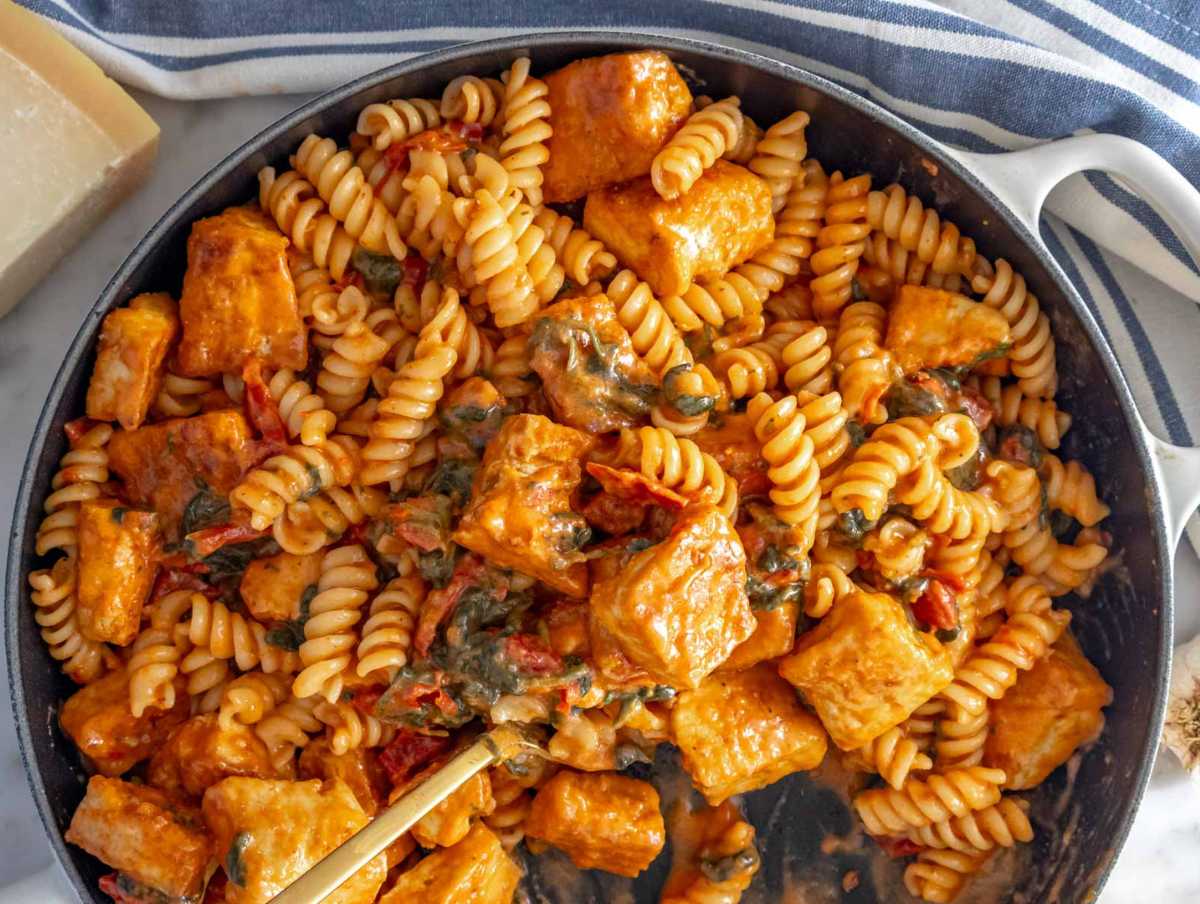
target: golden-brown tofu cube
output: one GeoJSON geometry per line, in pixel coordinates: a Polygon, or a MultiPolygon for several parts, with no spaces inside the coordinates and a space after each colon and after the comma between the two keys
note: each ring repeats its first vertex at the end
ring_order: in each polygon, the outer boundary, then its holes
{"type": "Polygon", "coordinates": [[[629,335],[618,320],[612,301],[604,294],[588,297],[577,297],[558,302],[538,313],[529,341],[531,367],[541,378],[544,392],[558,421],[589,433],[605,433],[644,423],[658,389],[656,376],[636,353],[629,335]]]}
{"type": "Polygon", "coordinates": [[[226,409],[115,433],[108,446],[110,468],[122,479],[126,491],[134,503],[152,508],[158,513],[164,538],[172,542],[179,540],[179,529],[185,512],[191,503],[194,512],[211,512],[220,507],[225,498],[260,457],[246,420],[240,412],[226,409]]]}
{"type": "Polygon", "coordinates": [[[265,745],[251,728],[236,722],[228,728],[222,728],[215,713],[195,716],[173,729],[163,745],[155,751],[148,766],[147,780],[151,785],[175,796],[199,798],[209,786],[229,776],[246,776],[262,778],[278,778],[265,745]]]}
{"type": "Polygon", "coordinates": [[[309,587],[315,587],[320,577],[322,554],[296,555],[287,552],[252,561],[244,573],[238,589],[241,597],[252,616],[262,622],[289,621],[299,618],[301,601],[309,587]]]}
{"type": "Polygon", "coordinates": [[[257,357],[267,367],[303,370],[307,364],[307,336],[286,258],[288,239],[278,232],[269,218],[250,208],[232,208],[219,215],[194,222],[188,242],[188,263],[180,305],[183,333],[178,352],[179,367],[186,376],[209,376],[225,372],[239,373],[245,361],[257,357]]]}
{"type": "Polygon", "coordinates": [[[996,310],[962,295],[938,289],[906,284],[899,288],[890,307],[885,346],[907,374],[929,368],[971,365],[984,356],[1001,352],[1010,342],[1009,326],[1005,317],[996,310]]]}
{"type": "MultiPolygon", "coordinates": [[[[369,821],[350,788],[339,780],[291,782],[235,777],[220,781],[205,792],[202,804],[203,816],[215,838],[215,848],[230,878],[226,893],[226,904],[264,904],[369,821]]],[[[368,904],[373,901],[386,875],[385,855],[381,854],[362,867],[325,899],[325,904],[368,904]]]]}
{"type": "Polygon", "coordinates": [[[597,188],[648,174],[654,157],[691,113],[692,95],[668,56],[659,51],[640,51],[578,60],[545,77],[553,136],[548,140],[549,160],[543,165],[545,201],[562,202],[574,200],[597,188]]]}
{"type": "Polygon", "coordinates": [[[705,171],[688,192],[672,202],[660,198],[648,177],[590,192],[584,211],[584,227],[607,246],[625,266],[632,268],[659,296],[680,295],[697,279],[720,275],[757,252],[772,240],[774,232],[771,192],[766,182],[742,166],[719,160],[705,171]]]}
{"type": "Polygon", "coordinates": [[[151,755],[163,742],[172,729],[187,718],[190,707],[190,698],[186,691],[186,679],[179,675],[175,683],[175,705],[168,711],[149,706],[139,718],[131,715],[128,676],[123,668],[108,674],[77,691],[64,703],[60,716],[61,727],[97,771],[108,776],[120,775],[151,755]]]}
{"type": "Polygon", "coordinates": [[[746,565],[743,547],[728,518],[713,505],[695,505],[681,513],[667,539],[631,556],[621,571],[597,583],[591,596],[592,649],[602,649],[605,633],[615,640],[627,659],[656,682],[679,688],[694,688],[729,657],[736,646],[752,635],[756,624],[745,591],[746,565]]]}
{"type": "Polygon", "coordinates": [[[118,421],[125,430],[133,430],[141,425],[158,393],[166,358],[180,328],[175,302],[165,292],[138,296],[125,308],[117,309],[106,316],[102,326],[96,361],[89,385],[86,403],[87,416],[99,420],[118,421]]]}
{"type": "Polygon", "coordinates": [[[710,804],[717,805],[729,797],[766,786],[793,772],[817,768],[827,751],[826,735],[819,722],[798,703],[794,689],[765,664],[745,671],[711,675],[698,689],[681,693],[671,715],[672,732],[682,754],[684,766],[696,786],[710,804]]]}
{"type": "MultiPolygon", "coordinates": [[[[448,847],[458,843],[467,835],[473,821],[482,816],[490,814],[495,808],[488,772],[480,772],[467,781],[416,823],[412,829],[412,836],[425,848],[448,847]]],[[[428,777],[428,773],[421,773],[405,786],[396,789],[391,796],[392,801],[398,799],[428,777]]]]}
{"type": "Polygon", "coordinates": [[[665,829],[657,791],[647,782],[612,773],[584,773],[562,770],[536,793],[525,827],[526,836],[562,849],[579,868],[597,868],[621,875],[633,877],[645,870],[662,849],[665,841],[665,829]]]}
{"type": "Polygon", "coordinates": [[[437,850],[400,875],[393,887],[380,897],[379,904],[487,904],[510,904],[521,877],[521,870],[505,851],[496,835],[485,825],[477,823],[462,840],[452,846],[437,850]]]}
{"type": "Polygon", "coordinates": [[[81,633],[89,639],[125,646],[132,642],[138,633],[143,605],[152,588],[157,568],[157,554],[159,550],[158,519],[155,513],[131,509],[114,500],[103,499],[81,503],[78,516],[78,620],[81,633]]]}
{"type": "Polygon", "coordinates": [[[769,660],[778,658],[790,652],[794,645],[799,613],[799,602],[784,602],[772,608],[752,610],[756,624],[753,634],[735,649],[721,667],[721,671],[739,671],[769,660]]]}
{"type": "Polygon", "coordinates": [[[526,573],[577,599],[587,594],[587,566],[579,547],[586,537],[586,521],[571,509],[571,497],[581,480],[581,459],[594,442],[587,435],[538,415],[522,414],[509,418],[486,449],[474,481],[472,498],[452,539],[498,566],[526,573]]]}
{"type": "Polygon", "coordinates": [[[803,693],[836,744],[843,750],[857,749],[907,718],[914,709],[944,689],[953,679],[953,668],[949,654],[931,633],[918,632],[910,623],[902,605],[889,594],[854,592],[837,602],[821,623],[798,639],[794,652],[779,663],[779,673],[803,693]]]}
{"type": "Polygon", "coordinates": [[[1070,633],[1066,631],[1045,658],[1028,671],[1021,673],[1015,685],[998,701],[992,704],[990,729],[984,752],[984,765],[1003,769],[1008,777],[1005,787],[1018,791],[1037,786],[1081,746],[1095,740],[1103,729],[1105,719],[1101,709],[1112,703],[1112,690],[1084,655],[1070,633]]]}
{"type": "Polygon", "coordinates": [[[334,753],[327,738],[317,738],[304,747],[298,762],[298,773],[300,779],[341,780],[350,787],[363,810],[370,816],[374,816],[380,806],[387,800],[388,780],[374,750],[360,747],[341,754],[334,753]]]}
{"type": "Polygon", "coordinates": [[[172,899],[198,895],[201,891],[208,863],[213,852],[212,843],[196,809],[181,805],[156,789],[102,776],[93,776],[89,781],[85,796],[76,810],[65,836],[67,841],[82,848],[109,866],[172,899]]]}

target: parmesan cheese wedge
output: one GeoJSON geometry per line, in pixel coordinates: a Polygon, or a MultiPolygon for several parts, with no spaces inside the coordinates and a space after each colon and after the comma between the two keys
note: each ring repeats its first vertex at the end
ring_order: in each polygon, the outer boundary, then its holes
{"type": "Polygon", "coordinates": [[[6,162],[0,173],[0,317],[9,311],[98,221],[147,177],[157,152],[159,127],[118,85],[39,17],[7,0],[0,0],[0,158],[6,162]]]}

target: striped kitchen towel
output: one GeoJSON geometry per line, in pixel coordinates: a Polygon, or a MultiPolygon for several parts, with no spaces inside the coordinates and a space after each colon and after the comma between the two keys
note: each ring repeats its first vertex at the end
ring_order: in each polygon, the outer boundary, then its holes
{"type": "MultiPolygon", "coordinates": [[[[359,0],[331,3],[150,0],[20,0],[49,19],[118,80],[172,98],[321,90],[407,57],[455,43],[531,31],[601,29],[667,33],[736,45],[794,63],[871,98],[946,144],[978,151],[1014,149],[1085,131],[1120,133],[1143,142],[1171,161],[1193,184],[1200,184],[1200,4],[1192,0],[851,0],[745,0],[738,2],[614,0],[469,4],[359,0]]],[[[1200,271],[1150,207],[1107,176],[1093,173],[1072,178],[1053,194],[1042,229],[1047,241],[1099,318],[1152,427],[1172,442],[1192,446],[1200,435],[1200,370],[1194,363],[1200,325],[1200,271]]]]}

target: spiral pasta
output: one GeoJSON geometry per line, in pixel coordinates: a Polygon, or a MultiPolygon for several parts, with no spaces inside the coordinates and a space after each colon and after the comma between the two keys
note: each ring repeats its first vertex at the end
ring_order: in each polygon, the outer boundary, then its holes
{"type": "Polygon", "coordinates": [[[379,747],[387,744],[395,734],[395,727],[385,724],[372,715],[361,713],[350,704],[321,701],[314,707],[313,714],[328,730],[330,748],[335,755],[341,755],[361,747],[379,747]]]}
{"type": "Polygon", "coordinates": [[[482,816],[483,821],[498,837],[506,850],[511,851],[524,839],[524,825],[531,807],[533,795],[525,781],[516,777],[502,764],[489,770],[490,784],[495,807],[492,813],[482,816]]]}
{"type": "Polygon", "coordinates": [[[1043,399],[1025,395],[1020,385],[1001,386],[998,378],[991,377],[980,380],[978,384],[983,395],[992,405],[996,424],[1000,426],[1020,425],[1034,432],[1043,446],[1048,449],[1057,449],[1071,422],[1070,415],[1060,410],[1052,399],[1043,399]]]}
{"type": "Polygon", "coordinates": [[[630,270],[621,270],[609,284],[605,292],[616,308],[618,320],[629,334],[635,351],[660,378],[670,369],[679,365],[692,363],[692,356],[671,319],[648,285],[642,281],[630,270]]]}
{"type": "Polygon", "coordinates": [[[767,475],[773,486],[769,493],[776,516],[789,527],[789,549],[801,556],[806,555],[814,542],[817,526],[817,508],[820,496],[819,470],[813,456],[814,448],[812,439],[805,433],[806,422],[797,397],[789,395],[775,403],[768,394],[761,393],[752,398],[746,410],[761,446],[761,453],[768,465],[767,475]]]}
{"type": "Polygon", "coordinates": [[[805,282],[795,282],[772,294],[763,305],[763,313],[776,320],[788,320],[807,321],[813,319],[812,296],[805,282]]]}
{"type": "Polygon", "coordinates": [[[279,228],[292,242],[295,249],[310,255],[317,266],[327,270],[339,281],[346,272],[357,245],[355,239],[329,211],[324,200],[318,196],[316,188],[298,172],[291,170],[277,177],[274,167],[264,167],[258,172],[260,208],[274,219],[279,228]]]}
{"type": "Polygon", "coordinates": [[[368,388],[372,374],[389,350],[388,343],[363,322],[353,323],[341,336],[335,339],[329,351],[324,357],[316,382],[320,397],[327,409],[335,414],[345,413],[361,402],[368,388]]]}
{"type": "Polygon", "coordinates": [[[332,550],[323,557],[317,593],[310,602],[308,619],[304,625],[305,641],[300,645],[299,654],[304,667],[295,678],[292,688],[295,697],[321,696],[330,703],[338,702],[345,675],[350,666],[356,641],[355,627],[361,618],[361,609],[367,601],[370,592],[378,586],[375,567],[360,545],[351,545],[332,550]]]}
{"type": "Polygon", "coordinates": [[[312,736],[324,730],[324,725],[314,714],[315,707],[321,702],[319,697],[301,698],[292,696],[276,707],[255,725],[255,733],[266,746],[273,766],[279,771],[286,770],[293,760],[296,750],[306,746],[312,736]]]}
{"type": "Polygon", "coordinates": [[[883,425],[874,432],[869,440],[857,449],[832,490],[832,501],[839,514],[858,508],[868,521],[878,521],[888,503],[888,497],[898,481],[936,454],[937,442],[928,424],[918,418],[906,417],[883,425]]]}
{"type": "Polygon", "coordinates": [[[148,627],[144,629],[134,642],[126,667],[129,680],[130,712],[138,718],[151,706],[169,711],[175,704],[174,678],[179,674],[179,662],[188,650],[189,642],[185,633],[177,630],[185,614],[191,614],[194,592],[182,590],[164,594],[153,606],[148,627]]]}
{"type": "MultiPolygon", "coordinates": [[[[914,517],[933,533],[947,536],[955,540],[962,540],[974,534],[982,540],[990,531],[1004,527],[1003,512],[992,500],[981,494],[957,489],[938,468],[934,460],[925,458],[894,487],[897,501],[910,506],[914,517]]],[[[935,451],[942,444],[936,442],[935,451]]]]}
{"type": "Polygon", "coordinates": [[[650,172],[652,185],[659,196],[666,200],[673,200],[688,191],[701,175],[729,150],[738,144],[743,126],[739,99],[730,97],[692,113],[685,123],[654,157],[650,172]]]}
{"type": "Polygon", "coordinates": [[[408,191],[403,187],[405,175],[404,170],[395,166],[392,158],[386,153],[376,150],[371,144],[359,152],[355,162],[365,175],[367,182],[375,192],[378,198],[391,213],[396,214],[408,191]]]}
{"type": "Polygon", "coordinates": [[[744,346],[719,353],[712,358],[713,371],[722,378],[731,399],[739,399],[775,388],[780,381],[783,362],[782,352],[804,327],[801,323],[784,322],[772,325],[772,331],[762,339],[744,346]]]}
{"type": "Polygon", "coordinates": [[[802,191],[807,172],[801,171],[776,218],[773,240],[747,261],[738,266],[734,271],[751,281],[763,298],[780,290],[800,273],[802,262],[812,255],[815,237],[819,235],[818,224],[810,218],[812,213],[811,196],[802,191]]]}
{"type": "Polygon", "coordinates": [[[894,789],[901,790],[910,773],[930,770],[933,764],[929,757],[923,753],[915,742],[905,736],[901,728],[893,727],[855,752],[869,770],[877,773],[894,789]]]}
{"type": "Polygon", "coordinates": [[[335,427],[337,420],[336,415],[325,406],[320,396],[314,393],[308,383],[298,378],[292,370],[282,368],[272,376],[267,385],[270,393],[277,405],[289,437],[293,439],[299,438],[302,444],[307,446],[318,445],[324,442],[335,427]]]}
{"type": "Polygon", "coordinates": [[[594,279],[606,277],[617,267],[616,257],[605,248],[602,243],[564,214],[559,214],[546,206],[536,211],[534,222],[546,234],[546,240],[553,249],[567,276],[578,285],[585,285],[594,279]]]}
{"type": "Polygon", "coordinates": [[[420,98],[391,100],[384,103],[372,103],[364,107],[357,118],[356,131],[371,140],[372,146],[378,151],[384,151],[393,144],[399,144],[417,133],[440,126],[442,121],[437,101],[420,98]]]}
{"type": "Polygon", "coordinates": [[[347,150],[339,150],[332,139],[323,139],[314,134],[309,136],[302,142],[293,159],[293,165],[317,190],[319,196],[328,205],[329,213],[342,224],[347,234],[356,240],[366,249],[378,253],[386,252],[402,262],[407,255],[407,248],[401,237],[392,214],[378,198],[359,167],[355,165],[353,154],[347,150]]]}
{"type": "Polygon", "coordinates": [[[811,119],[805,111],[797,111],[769,127],[756,147],[755,152],[747,167],[766,181],[771,189],[773,213],[783,209],[788,194],[801,170],[801,162],[807,154],[807,144],[805,130],[811,119]]]}
{"type": "Polygon", "coordinates": [[[951,850],[926,849],[920,852],[916,861],[905,868],[904,883],[909,893],[932,904],[948,904],[955,899],[971,876],[982,868],[989,855],[985,853],[967,853],[951,850]]]}
{"type": "Polygon", "coordinates": [[[1048,651],[1070,622],[1070,612],[1048,610],[1042,613],[1026,612],[1014,613],[989,641],[977,649],[956,674],[954,680],[939,696],[951,703],[951,715],[956,721],[965,722],[985,711],[989,700],[999,700],[1016,681],[1020,672],[1032,668],[1048,651]]]}
{"type": "Polygon", "coordinates": [[[553,248],[548,242],[544,230],[535,223],[535,210],[527,204],[522,203],[515,206],[508,216],[508,221],[518,253],[519,264],[527,271],[537,298],[543,304],[550,302],[557,296],[565,281],[565,271],[558,261],[553,248]]]}
{"type": "Polygon", "coordinates": [[[832,354],[827,329],[812,322],[800,321],[803,327],[782,350],[780,357],[784,370],[783,381],[788,390],[793,392],[808,391],[819,395],[829,392],[833,385],[832,354]]]}
{"type": "Polygon", "coordinates": [[[682,295],[667,296],[661,303],[675,325],[685,333],[700,330],[707,324],[719,330],[728,321],[757,314],[762,311],[765,298],[754,283],[737,271],[732,271],[721,277],[694,282],[682,295]]]}
{"type": "Polygon", "coordinates": [[[440,104],[440,113],[444,120],[459,120],[466,123],[477,122],[485,126],[491,125],[501,110],[504,103],[505,89],[501,82],[494,79],[486,79],[471,75],[464,75],[456,78],[449,82],[443,92],[440,104]]]}
{"type": "Polygon", "coordinates": [[[817,322],[827,325],[837,322],[841,312],[852,300],[854,279],[870,228],[866,222],[870,175],[864,174],[847,180],[835,172],[830,178],[825,200],[824,224],[817,236],[817,249],[809,260],[814,276],[810,283],[817,322]]]}
{"type": "Polygon", "coordinates": [[[486,286],[488,306],[498,327],[505,328],[516,326],[528,320],[537,311],[538,299],[530,273],[520,261],[518,248],[505,211],[487,189],[479,189],[475,195],[475,207],[463,239],[470,252],[471,265],[470,270],[475,281],[486,286]]]}
{"type": "Polygon", "coordinates": [[[503,140],[499,149],[504,168],[509,171],[514,186],[520,190],[530,205],[537,207],[542,203],[541,185],[543,180],[541,167],[549,158],[549,151],[544,142],[553,134],[549,124],[550,106],[546,99],[549,89],[545,82],[530,75],[530,61],[526,56],[515,60],[503,77],[504,85],[504,120],[502,128],[503,140]]]}
{"type": "Polygon", "coordinates": [[[984,809],[997,803],[1001,798],[1000,788],[1007,779],[1003,770],[975,766],[949,770],[944,773],[931,775],[925,780],[909,777],[901,789],[889,788],[872,789],[859,793],[854,799],[854,807],[870,834],[878,836],[895,835],[984,809]]]}
{"type": "Polygon", "coordinates": [[[224,688],[233,677],[226,658],[214,656],[206,647],[193,647],[180,663],[180,672],[187,677],[187,691],[191,699],[191,711],[193,715],[215,711],[219,708],[220,698],[224,688]]]}
{"type": "Polygon", "coordinates": [[[982,763],[984,747],[990,730],[990,714],[987,708],[972,716],[965,716],[961,721],[957,716],[964,715],[954,708],[950,707],[953,716],[941,719],[938,725],[938,735],[935,743],[936,757],[936,764],[939,769],[974,766],[982,763]]]}
{"type": "Polygon", "coordinates": [[[267,639],[268,629],[256,620],[230,610],[224,603],[210,601],[200,593],[191,596],[191,617],[188,623],[188,637],[194,648],[202,649],[215,660],[233,659],[239,669],[245,672],[258,666],[266,673],[290,673],[295,671],[298,662],[294,653],[271,644],[267,639]]]}
{"type": "Polygon", "coordinates": [[[879,423],[886,419],[886,410],[878,403],[900,373],[890,354],[883,346],[887,315],[882,307],[872,302],[855,302],[842,311],[833,350],[833,357],[840,372],[838,385],[848,413],[867,423],[879,423]]]}
{"type": "Polygon", "coordinates": [[[895,515],[864,537],[863,549],[873,555],[875,565],[881,576],[895,584],[921,572],[924,567],[926,555],[931,542],[928,534],[906,518],[895,515]]]}
{"type": "MultiPolygon", "coordinates": [[[[432,332],[428,326],[423,331],[412,360],[402,365],[389,385],[387,397],[379,403],[376,418],[369,427],[370,438],[362,453],[364,465],[360,478],[364,484],[371,485],[401,479],[414,464],[412,460],[418,442],[426,435],[438,401],[444,392],[444,381],[456,364],[458,356],[456,350],[438,341],[437,330],[446,328],[438,325],[432,332]]],[[[445,289],[443,305],[458,305],[458,296],[454,289],[445,289]]]]}
{"type": "Polygon", "coordinates": [[[1078,461],[1070,460],[1065,463],[1056,456],[1048,453],[1043,455],[1039,473],[1043,480],[1049,506],[1065,513],[1086,527],[1094,526],[1107,517],[1112,511],[1098,496],[1094,477],[1078,461]]]}
{"type": "Polygon", "coordinates": [[[726,474],[717,461],[688,438],[678,438],[663,428],[643,427],[637,430],[622,429],[616,459],[618,466],[638,467],[645,476],[694,499],[703,499],[716,505],[731,518],[736,511],[738,495],[736,482],[726,474]]]}
{"type": "Polygon", "coordinates": [[[281,454],[273,456],[247,475],[230,494],[231,505],[249,511],[251,524],[257,530],[266,530],[283,512],[286,506],[332,486],[345,486],[351,482],[358,470],[358,449],[351,437],[335,436],[326,442],[312,446],[291,446],[281,454]]]}
{"type": "Polygon", "coordinates": [[[1038,300],[1027,288],[1024,278],[1005,260],[999,258],[993,266],[981,257],[977,257],[971,282],[973,290],[983,296],[983,303],[999,311],[1009,323],[1012,345],[1008,353],[1013,375],[1018,378],[1018,384],[1025,395],[1037,398],[1051,398],[1057,390],[1056,352],[1048,318],[1041,310],[1038,300]]]}
{"type": "Polygon", "coordinates": [[[201,408],[203,396],[215,388],[215,384],[209,379],[184,377],[172,371],[169,365],[152,407],[153,414],[166,418],[189,417],[199,412],[201,408]]]}
{"type": "Polygon", "coordinates": [[[107,444],[113,433],[112,425],[98,422],[71,444],[71,448],[60,460],[58,469],[51,481],[51,491],[43,506],[45,516],[39,526],[35,541],[35,550],[38,555],[44,555],[59,548],[71,556],[78,545],[77,523],[80,503],[97,499],[101,493],[100,485],[109,480],[107,444]]]}
{"type": "Polygon", "coordinates": [[[356,672],[362,678],[378,672],[390,683],[396,672],[406,664],[418,613],[425,596],[425,586],[419,577],[409,576],[393,578],[372,600],[366,621],[362,624],[361,637],[356,652],[357,661],[356,672]]]}
{"type": "Polygon", "coordinates": [[[505,398],[510,400],[522,398],[534,391],[537,385],[537,377],[532,373],[527,346],[528,336],[519,334],[505,339],[496,349],[488,375],[492,382],[505,398]]]}
{"type": "Polygon", "coordinates": [[[76,589],[76,563],[73,557],[59,559],[50,569],[36,570],[29,575],[32,602],[36,609],[34,617],[52,658],[61,663],[64,673],[78,684],[87,684],[99,677],[106,669],[105,645],[83,637],[78,628],[76,589]]]}
{"type": "Polygon", "coordinates": [[[257,670],[238,676],[222,688],[219,710],[218,723],[223,730],[230,730],[236,725],[254,725],[260,722],[278,706],[290,697],[290,681],[285,675],[257,670]]]}
{"type": "Polygon", "coordinates": [[[305,500],[289,504],[282,515],[272,523],[272,536],[284,551],[297,555],[311,554],[341,537],[349,527],[379,516],[388,501],[385,493],[371,487],[353,484],[346,488],[332,486],[305,500]]]}
{"type": "Polygon", "coordinates": [[[1026,843],[1033,840],[1033,831],[1022,802],[1006,796],[996,805],[947,821],[912,830],[909,834],[910,839],[928,848],[954,850],[964,852],[987,852],[999,847],[1011,847],[1018,842],[1026,843]]]}
{"type": "Polygon", "coordinates": [[[868,198],[867,221],[871,228],[898,242],[903,249],[916,255],[918,260],[930,266],[936,274],[970,273],[976,259],[974,243],[961,235],[957,227],[941,219],[935,211],[925,207],[917,197],[907,194],[901,186],[894,184],[881,191],[872,191],[868,198]]]}

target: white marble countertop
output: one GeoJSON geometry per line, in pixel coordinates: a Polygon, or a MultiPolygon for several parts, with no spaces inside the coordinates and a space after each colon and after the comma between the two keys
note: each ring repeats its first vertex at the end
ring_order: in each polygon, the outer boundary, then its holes
{"type": "MultiPolygon", "coordinates": [[[[297,97],[259,97],[185,104],[138,94],[138,98],[163,128],[159,162],[149,183],[113,215],[8,317],[0,321],[0,462],[0,514],[8,521],[29,438],[41,408],[41,401],[82,318],[116,268],[148,228],[190,185],[226,154],[304,99],[297,97]]],[[[1170,755],[1161,756],[1151,786],[1121,858],[1101,900],[1102,904],[1192,902],[1200,900],[1200,784],[1189,783],[1170,755]]],[[[5,692],[0,718],[0,878],[0,887],[44,866],[51,857],[25,781],[5,692]]],[[[1200,632],[1200,560],[1185,541],[1176,561],[1179,608],[1179,637],[1186,638],[1200,632]]]]}

